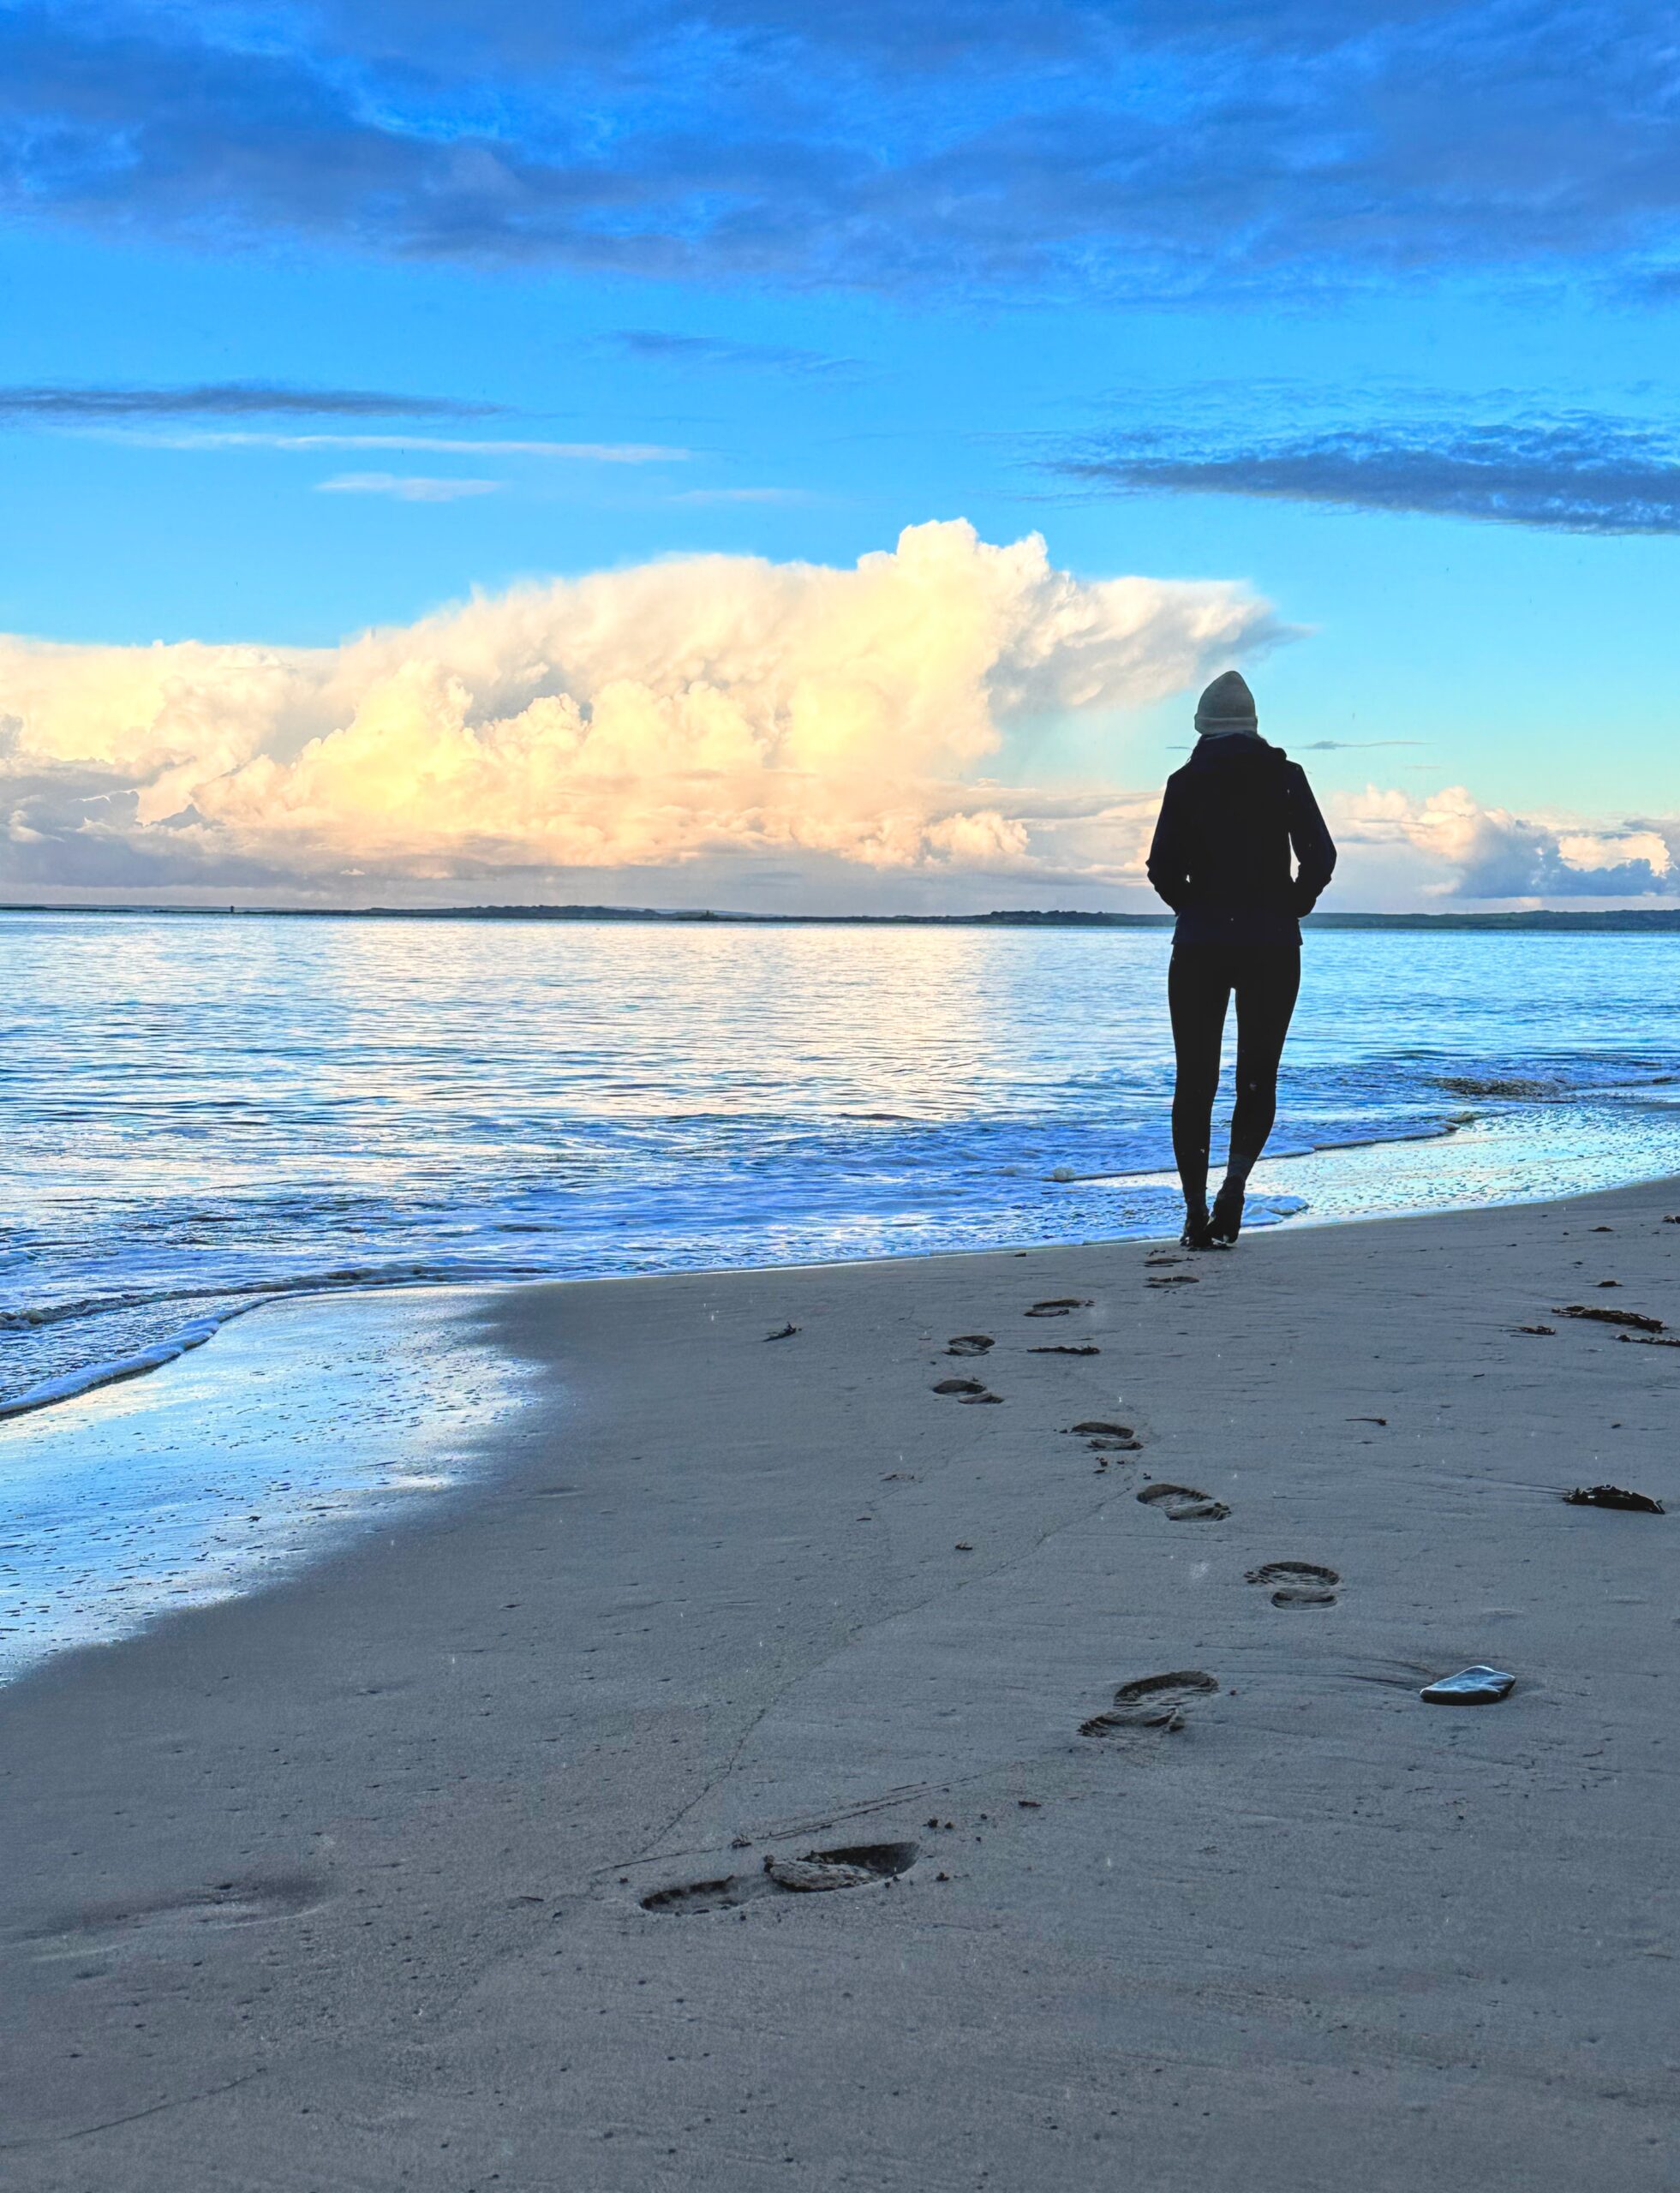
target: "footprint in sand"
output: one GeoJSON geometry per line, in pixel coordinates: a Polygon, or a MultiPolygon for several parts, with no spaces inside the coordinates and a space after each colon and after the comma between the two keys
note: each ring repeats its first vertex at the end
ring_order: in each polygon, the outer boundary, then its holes
{"type": "Polygon", "coordinates": [[[1106,1738],[1142,1730],[1176,1731],[1184,1726],[1187,1712],[1198,1700],[1219,1691],[1217,1679],[1200,1670],[1184,1670],[1139,1678],[1121,1685],[1115,1692],[1112,1708],[1082,1723],[1079,1733],[1086,1737],[1106,1738]]]}
{"type": "Polygon", "coordinates": [[[1156,1483],[1142,1488],[1136,1496],[1141,1503],[1159,1509],[1170,1520],[1226,1520],[1232,1511],[1226,1504],[1198,1490],[1165,1483],[1156,1483]]]}
{"type": "Polygon", "coordinates": [[[1066,1316],[1076,1309],[1092,1306],[1090,1300],[1085,1298],[1054,1298],[1034,1304],[1023,1313],[1028,1318],[1044,1318],[1066,1316]]]}
{"type": "Polygon", "coordinates": [[[1087,1419],[1069,1428],[1073,1435],[1085,1437],[1090,1449],[1100,1452],[1140,1452],[1141,1444],[1133,1427],[1120,1423],[1087,1419]]]}
{"type": "Polygon", "coordinates": [[[995,1344],[992,1336],[975,1334],[955,1336],[948,1341],[945,1353],[949,1356],[971,1357],[983,1355],[995,1344]]]}
{"type": "Polygon", "coordinates": [[[808,1894],[882,1885],[908,1870],[918,1854],[918,1846],[912,1841],[810,1851],[798,1856],[767,1855],[760,1874],[726,1876],[702,1881],[675,1885],[644,1896],[640,1902],[644,1910],[684,1915],[735,1908],[753,1898],[778,1892],[808,1894]]]}
{"type": "Polygon", "coordinates": [[[795,1892],[810,1893],[877,1885],[904,1873],[915,1861],[919,1847],[912,1841],[812,1851],[797,1858],[766,1855],[763,1872],[778,1887],[795,1892]]]}
{"type": "Polygon", "coordinates": [[[1334,1587],[1341,1581],[1339,1573],[1330,1568],[1302,1562],[1282,1561],[1264,1564],[1247,1573],[1248,1583],[1273,1586],[1272,1604],[1281,1609],[1332,1605],[1337,1602],[1334,1587]]]}
{"type": "Polygon", "coordinates": [[[954,1378],[938,1382],[931,1389],[937,1395],[957,1397],[964,1404],[1000,1404],[1002,1398],[991,1392],[979,1381],[972,1379],[954,1378]]]}

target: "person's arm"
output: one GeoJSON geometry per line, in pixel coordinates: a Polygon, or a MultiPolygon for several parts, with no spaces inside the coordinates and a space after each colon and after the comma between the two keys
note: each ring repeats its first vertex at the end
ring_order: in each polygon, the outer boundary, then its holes
{"type": "Polygon", "coordinates": [[[1337,853],[1304,771],[1297,765],[1292,766],[1289,804],[1289,835],[1297,865],[1294,889],[1296,914],[1309,913],[1334,875],[1337,853]]]}
{"type": "Polygon", "coordinates": [[[1175,912],[1181,911],[1187,897],[1189,877],[1181,795],[1174,779],[1169,778],[1145,869],[1150,885],[1175,912]]]}

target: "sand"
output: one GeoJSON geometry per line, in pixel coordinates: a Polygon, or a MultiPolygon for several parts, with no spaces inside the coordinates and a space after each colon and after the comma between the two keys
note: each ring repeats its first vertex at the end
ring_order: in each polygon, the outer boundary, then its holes
{"type": "Polygon", "coordinates": [[[1317,2190],[1675,2188],[1675,1981],[1677,1351],[1551,1312],[1575,1302],[1680,1319],[1680,1189],[1671,1183],[1542,1207],[1250,1235],[1233,1256],[1168,1262],[1139,1245],[520,1290],[486,1300],[485,1338],[547,1366],[471,1491],[260,1597],[174,1617],[132,1642],[65,1658],[0,1694],[6,2089],[0,2171],[19,2190],[719,2188],[1317,2190]],[[1503,1704],[1432,1707],[1419,1686],[1475,1661],[1516,1676],[1503,1704]],[[1661,1518],[1566,1507],[1563,1490],[1609,1479],[1669,1501],[1661,1518]],[[1119,1686],[1187,1670],[1178,1727],[1114,1706],[1119,1686]],[[1289,1605],[1248,1572],[1282,1561],[1336,1572],[1289,1605]],[[1139,1449],[1091,1450],[1083,1419],[1134,1426],[1139,1449]],[[1138,1497],[1165,1483],[1207,1497],[1199,1515],[1138,1497]],[[1000,1406],[930,1390],[960,1376],[981,1377],[1000,1406]],[[842,1851],[846,1886],[796,1861],[842,1851]],[[982,1357],[941,1352],[963,1334],[995,1337],[982,1357]],[[1091,1306],[1031,1319],[1031,1304],[1068,1295],[1091,1306]]]}

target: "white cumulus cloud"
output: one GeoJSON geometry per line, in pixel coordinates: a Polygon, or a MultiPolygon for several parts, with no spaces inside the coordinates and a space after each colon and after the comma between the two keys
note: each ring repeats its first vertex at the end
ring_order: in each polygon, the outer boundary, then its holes
{"type": "Polygon", "coordinates": [[[1425,888],[1436,896],[1493,900],[1535,900],[1572,898],[1620,899],[1674,893],[1680,823],[1637,822],[1606,827],[1526,816],[1483,802],[1462,786],[1420,797],[1374,786],[1333,804],[1332,822],[1343,845],[1408,847],[1426,863],[1425,888]]]}
{"type": "Polygon", "coordinates": [[[1079,579],[1051,565],[1042,538],[991,546],[963,521],[918,525],[849,569],[707,555],[523,586],[319,650],[181,643],[123,648],[0,639],[0,844],[13,878],[60,882],[479,876],[509,869],[649,869],[724,856],[831,859],[879,870],[1034,869],[1036,828],[1101,810],[1106,794],[1064,804],[984,780],[1012,718],[1141,706],[1188,686],[1280,636],[1268,607],[1238,583],[1079,579]]]}

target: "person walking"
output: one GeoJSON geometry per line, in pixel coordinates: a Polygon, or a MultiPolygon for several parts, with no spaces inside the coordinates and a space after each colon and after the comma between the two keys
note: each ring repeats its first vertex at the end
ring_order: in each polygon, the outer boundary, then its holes
{"type": "Polygon", "coordinates": [[[1190,760],[1168,779],[1147,865],[1148,881],[1178,917],[1168,979],[1176,1067],[1172,1120],[1174,1150],[1187,1209],[1181,1246],[1194,1249],[1230,1248],[1239,1238],[1247,1179],[1275,1123],[1276,1073],[1300,982],[1300,916],[1310,911],[1333,875],[1336,852],[1302,768],[1259,737],[1254,697],[1241,675],[1228,671],[1205,688],[1194,716],[1199,741],[1190,760]],[[1227,1168],[1210,1212],[1207,1198],[1211,1122],[1228,1004],[1235,994],[1237,1026],[1235,1091],[1227,1168]]]}

